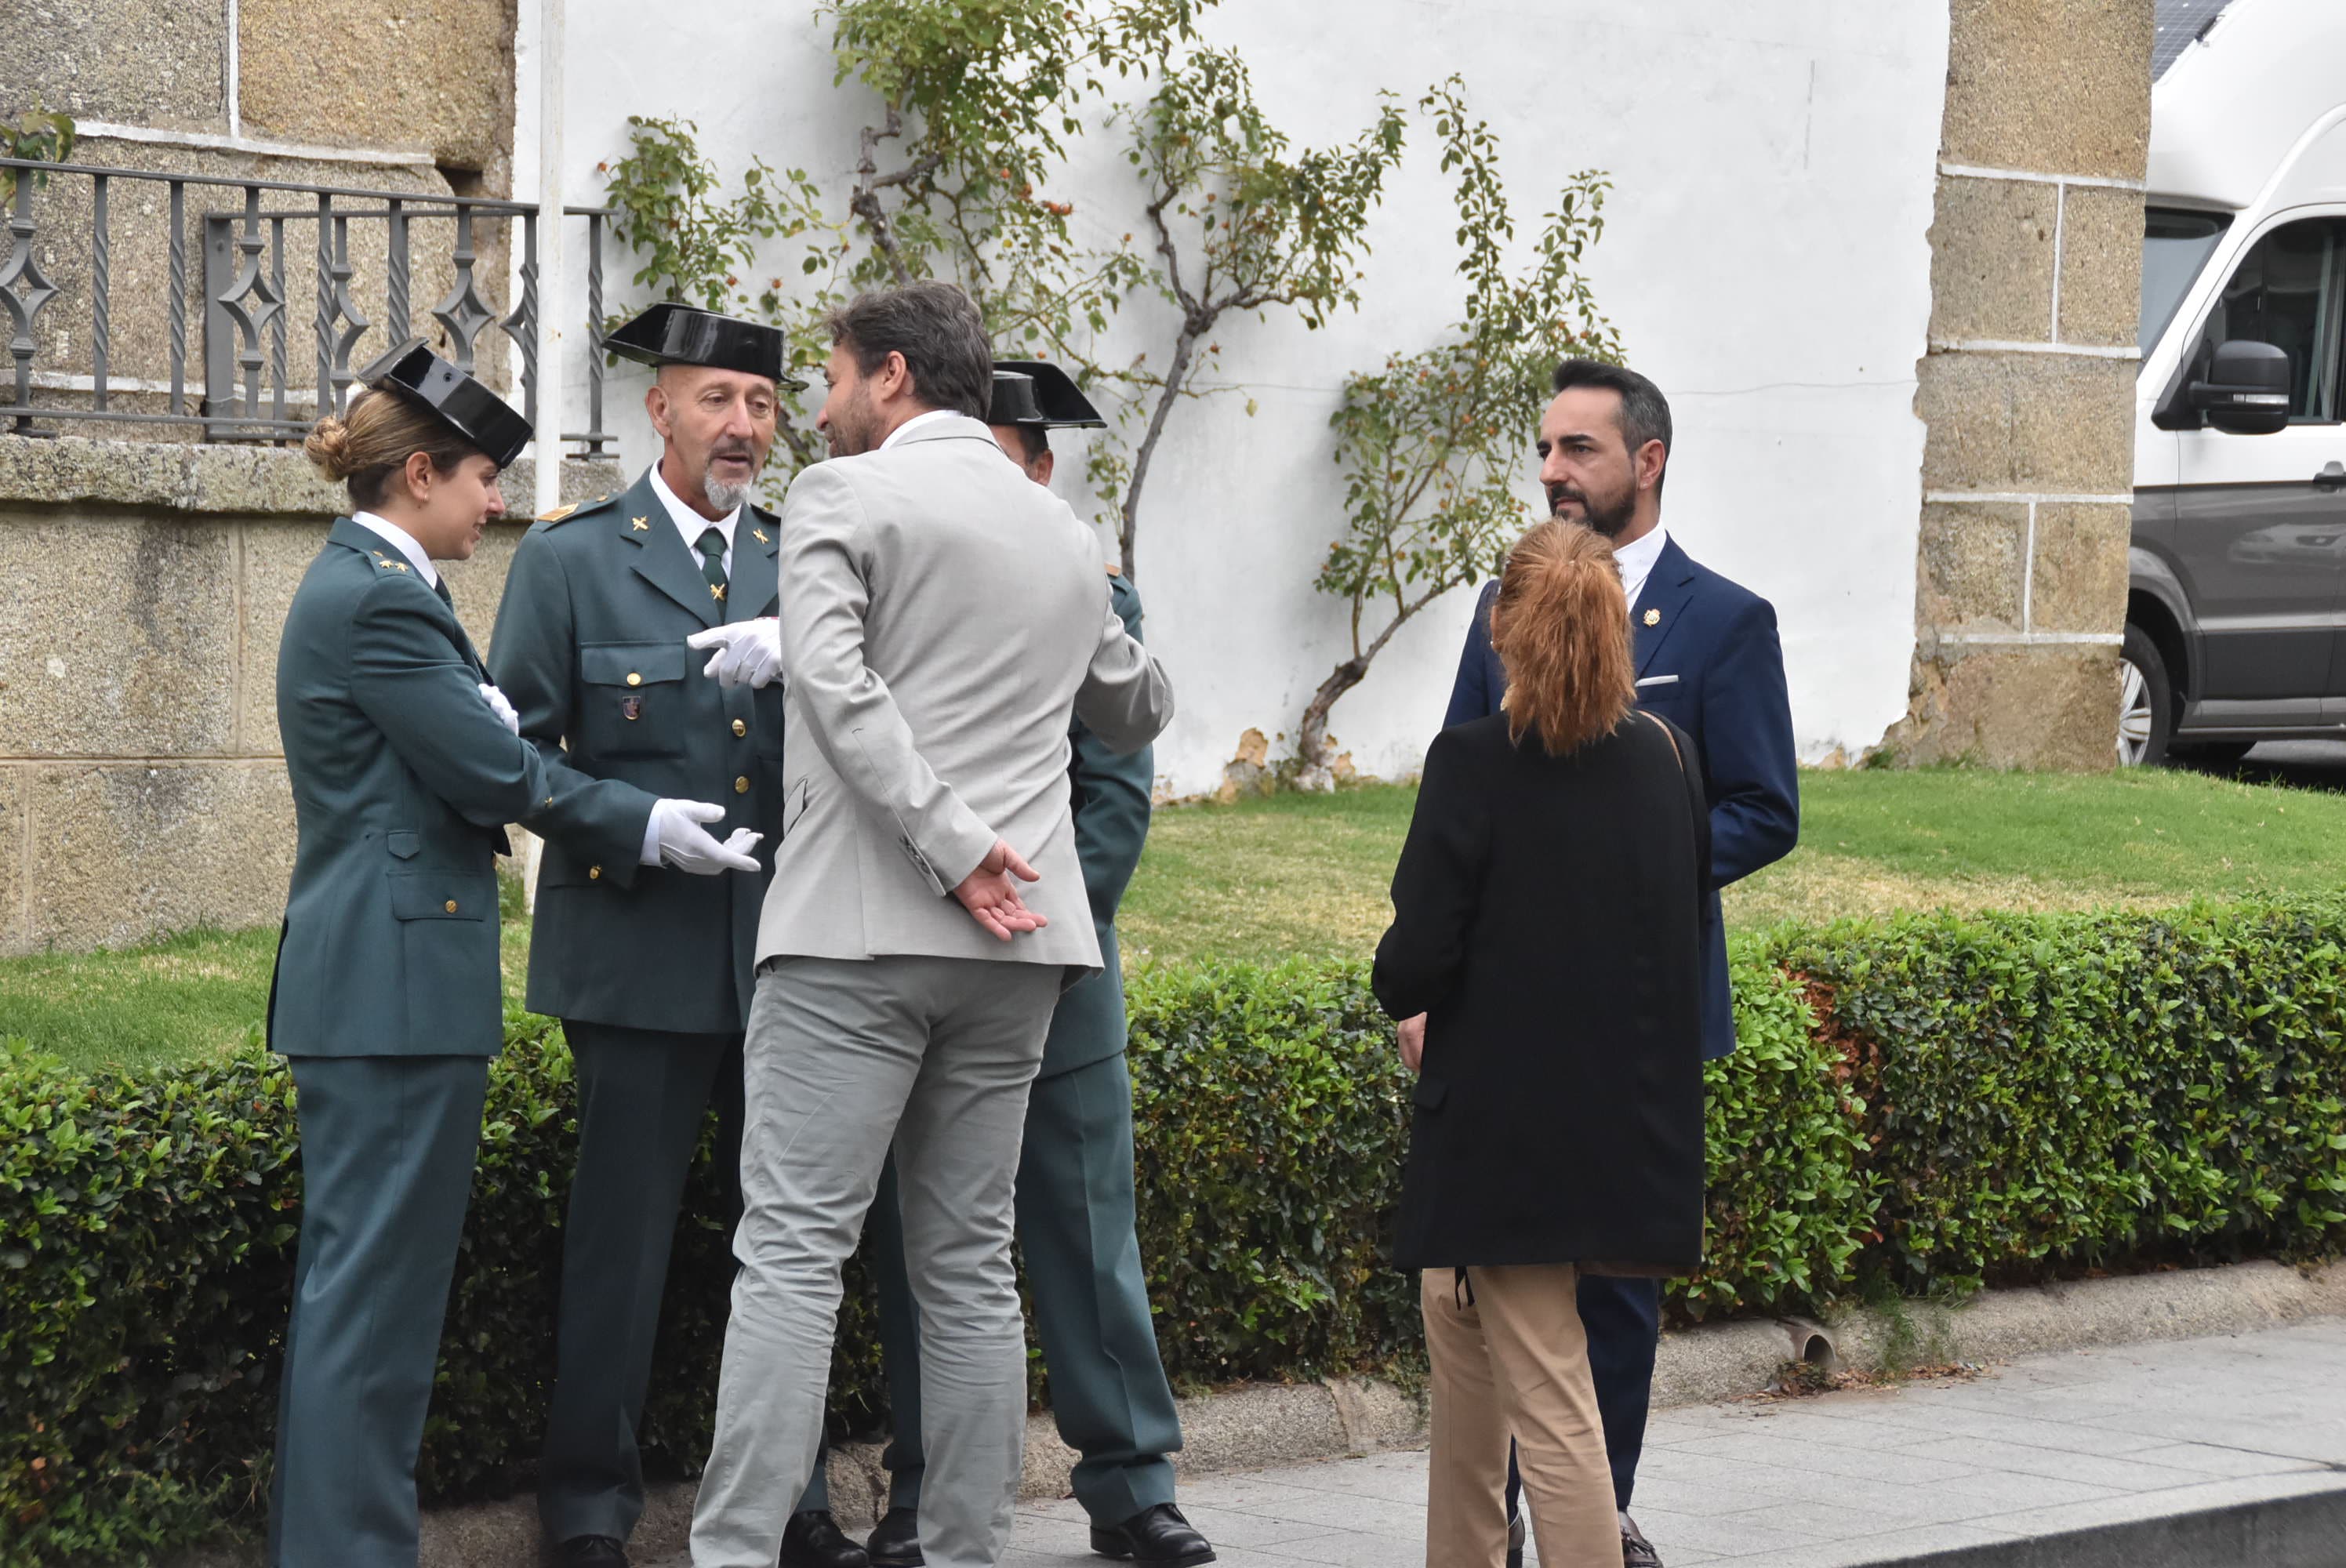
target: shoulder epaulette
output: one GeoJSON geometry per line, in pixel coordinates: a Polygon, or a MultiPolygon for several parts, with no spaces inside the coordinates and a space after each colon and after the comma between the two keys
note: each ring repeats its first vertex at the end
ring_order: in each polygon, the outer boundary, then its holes
{"type": "Polygon", "coordinates": [[[550,526],[558,524],[593,511],[607,504],[612,499],[608,494],[584,503],[564,504],[539,514],[536,521],[550,526]]]}

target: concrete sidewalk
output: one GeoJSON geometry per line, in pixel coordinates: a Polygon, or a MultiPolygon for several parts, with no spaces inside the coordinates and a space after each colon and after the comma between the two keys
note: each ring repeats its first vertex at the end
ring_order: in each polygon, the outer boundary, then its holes
{"type": "MultiPolygon", "coordinates": [[[[1670,1568],[1818,1568],[1902,1562],[1950,1553],[1949,1563],[2183,1564],[2346,1563],[2346,1322],[2331,1320],[2271,1331],[2032,1357],[1964,1380],[1667,1410],[1653,1420],[1636,1513],[1670,1568]]],[[[1424,1454],[1394,1453],[1193,1478],[1181,1487],[1186,1512],[1214,1540],[1226,1568],[1294,1568],[1298,1563],[1397,1568],[1423,1563],[1424,1454]]],[[[1093,1563],[1081,1512],[1071,1502],[1025,1505],[1005,1568],[1066,1568],[1093,1563]]]]}

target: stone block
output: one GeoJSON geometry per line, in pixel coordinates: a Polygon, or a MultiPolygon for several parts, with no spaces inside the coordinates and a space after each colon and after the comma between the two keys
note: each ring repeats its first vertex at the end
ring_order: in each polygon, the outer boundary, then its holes
{"type": "Polygon", "coordinates": [[[2120,505],[2045,503],[2037,506],[2031,586],[2030,627],[2037,631],[2118,634],[2124,631],[2129,579],[2128,555],[2132,533],[2131,508],[2120,505]]]}
{"type": "Polygon", "coordinates": [[[1934,644],[1925,636],[1915,661],[1909,714],[1884,738],[1902,764],[1912,766],[1963,762],[1992,768],[2096,771],[2114,766],[2118,692],[2116,647],[2085,644],[2023,646],[1934,644]]]}
{"type": "Polygon", "coordinates": [[[308,142],[399,149],[423,147],[441,166],[499,173],[494,190],[510,188],[502,173],[509,167],[515,88],[515,0],[242,0],[239,13],[240,113],[248,131],[308,142]],[[385,70],[383,61],[430,60],[428,70],[385,70]]]}
{"type": "MultiPolygon", "coordinates": [[[[349,505],[344,487],[324,481],[299,449],[259,444],[188,443],[95,440],[75,435],[36,439],[0,434],[0,500],[57,506],[98,504],[237,517],[278,516],[307,520],[331,517],[349,505]]],[[[607,494],[625,482],[616,459],[565,460],[561,488],[565,500],[582,501],[607,494]]],[[[503,474],[500,485],[515,514],[527,514],[535,481],[535,460],[523,457],[503,474]]]]}
{"type": "Polygon", "coordinates": [[[2097,187],[2069,187],[2064,199],[2059,338],[2062,342],[2122,347],[2137,343],[2140,309],[2144,200],[2139,191],[2097,187]]]}
{"type": "Polygon", "coordinates": [[[26,790],[29,770],[22,767],[0,767],[0,952],[20,952],[28,947],[26,894],[29,884],[27,877],[26,790]]]}
{"type": "Polygon", "coordinates": [[[81,514],[0,510],[0,578],[12,584],[12,612],[0,621],[0,758],[159,757],[225,753],[232,742],[238,658],[233,532],[224,525],[119,514],[81,514]]]}
{"type": "Polygon", "coordinates": [[[1926,425],[1924,489],[2124,494],[2132,490],[2135,363],[2127,361],[2054,353],[1932,352],[1920,364],[1916,408],[1926,425]]]}
{"type": "Polygon", "coordinates": [[[2149,127],[2149,62],[2154,29],[2154,0],[1953,0],[1943,148],[1946,161],[1993,168],[2139,179],[2145,171],[2149,127]]]}
{"type": "Polygon", "coordinates": [[[1974,630],[2018,631],[2024,626],[2028,504],[1926,504],[1923,512],[1918,555],[1917,626],[1934,631],[1974,630]]]}
{"type": "Polygon", "coordinates": [[[232,928],[265,925],[280,917],[297,839],[291,796],[282,764],[272,761],[228,760],[184,763],[103,762],[49,765],[30,770],[30,874],[34,892],[27,940],[31,946],[78,948],[130,943],[202,923],[232,928]]]}
{"type": "Polygon", "coordinates": [[[1941,178],[1932,233],[1933,340],[2048,341],[2052,330],[2059,188],[2046,184],[1947,176],[1941,178]]]}
{"type": "Polygon", "coordinates": [[[0,100],[12,117],[39,101],[46,109],[66,112],[78,121],[105,120],[157,127],[223,133],[227,130],[226,0],[19,0],[6,9],[6,46],[0,49],[0,100]]]}

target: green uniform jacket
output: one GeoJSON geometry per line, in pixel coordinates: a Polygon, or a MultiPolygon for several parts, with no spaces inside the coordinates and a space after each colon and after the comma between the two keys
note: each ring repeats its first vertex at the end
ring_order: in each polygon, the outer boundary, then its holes
{"type": "Polygon", "coordinates": [[[772,514],[748,506],[736,525],[730,581],[720,603],[652,486],[648,471],[630,490],[536,523],[517,547],[492,639],[491,668],[545,761],[547,786],[521,824],[544,837],[526,997],[530,1009],[557,1017],[651,1031],[731,1034],[746,1027],[760,908],[780,837],[783,688],[725,688],[701,673],[706,657],[687,647],[686,637],[716,625],[776,614],[778,528],[772,514]],[[743,825],[766,835],[756,852],[763,871],[703,876],[639,863],[649,812],[660,797],[723,804],[729,815],[707,830],[720,840],[743,825]]]}
{"type": "Polygon", "coordinates": [[[487,676],[453,611],[395,549],[358,524],[340,517],[293,597],[282,633],[277,679],[278,717],[297,813],[299,841],[269,1009],[269,1044],[282,1054],[305,1056],[495,1055],[503,1042],[496,855],[505,846],[504,824],[522,818],[545,794],[545,769],[535,749],[508,731],[478,691],[487,676]]]}
{"type": "MultiPolygon", "coordinates": [[[[1078,721],[1071,730],[1072,758],[1070,769],[1076,848],[1102,955],[1103,971],[1080,982],[1062,997],[1054,1014],[1038,1076],[1047,1077],[1086,1066],[1124,1052],[1127,1043],[1127,1027],[1114,921],[1121,899],[1141,857],[1150,817],[1154,775],[1151,748],[1118,757],[1078,721]]],[[[1117,575],[1110,579],[1113,606],[1136,640],[1141,636],[1142,610],[1137,591],[1127,578],[1117,575]]]]}

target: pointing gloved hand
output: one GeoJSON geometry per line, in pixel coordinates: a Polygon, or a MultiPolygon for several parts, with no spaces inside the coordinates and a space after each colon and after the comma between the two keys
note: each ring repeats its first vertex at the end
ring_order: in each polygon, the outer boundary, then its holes
{"type": "Polygon", "coordinates": [[[704,668],[704,674],[719,680],[721,686],[763,687],[780,677],[782,660],[778,617],[762,617],[711,628],[688,637],[688,646],[696,650],[715,650],[704,668]]]}
{"type": "Polygon", "coordinates": [[[484,683],[479,686],[480,692],[494,714],[513,734],[518,736],[521,728],[517,711],[498,687],[491,684],[484,683]]]}
{"type": "Polygon", "coordinates": [[[738,829],[721,844],[701,825],[723,820],[726,809],[715,804],[662,798],[654,808],[645,864],[663,863],[694,875],[718,875],[729,869],[755,872],[760,869],[752,852],[763,835],[746,828],[738,829]]]}

